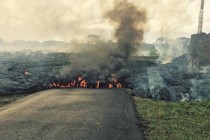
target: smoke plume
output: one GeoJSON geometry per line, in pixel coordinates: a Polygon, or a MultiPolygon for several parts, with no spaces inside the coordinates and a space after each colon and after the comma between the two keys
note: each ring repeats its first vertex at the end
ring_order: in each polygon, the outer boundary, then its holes
{"type": "Polygon", "coordinates": [[[134,4],[126,2],[128,1],[126,0],[122,1],[115,5],[113,10],[107,12],[106,15],[111,21],[116,23],[118,24],[117,28],[115,32],[115,36],[118,42],[118,53],[122,53],[121,54],[125,61],[130,55],[132,53],[136,50],[135,48],[135,44],[141,42],[143,39],[144,34],[144,30],[143,25],[146,24],[146,12],[143,10],[139,10],[134,4]]]}
{"type": "MultiPolygon", "coordinates": [[[[143,40],[144,30],[144,24],[146,24],[146,11],[138,9],[135,5],[124,0],[124,1],[115,4],[114,8],[106,12],[105,16],[112,24],[116,24],[115,36],[117,40],[117,44],[113,45],[106,43],[104,44],[100,41],[93,45],[89,46],[89,48],[83,51],[80,55],[76,55],[70,58],[71,64],[70,68],[67,68],[71,71],[68,72],[74,77],[81,76],[89,80],[98,81],[96,80],[107,81],[112,81],[114,77],[114,79],[124,83],[129,77],[129,71],[126,66],[129,57],[135,50],[135,43],[139,43],[143,40]]],[[[66,68],[61,74],[66,73],[66,68]]]]}

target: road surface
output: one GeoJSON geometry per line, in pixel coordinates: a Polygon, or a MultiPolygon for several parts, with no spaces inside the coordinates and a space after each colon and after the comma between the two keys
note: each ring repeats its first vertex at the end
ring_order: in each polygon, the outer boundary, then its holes
{"type": "Polygon", "coordinates": [[[127,94],[125,89],[61,89],[52,89],[54,90],[43,91],[29,96],[4,107],[0,108],[0,140],[142,140],[143,136],[138,127],[138,122],[136,118],[134,108],[131,97],[127,94]]]}

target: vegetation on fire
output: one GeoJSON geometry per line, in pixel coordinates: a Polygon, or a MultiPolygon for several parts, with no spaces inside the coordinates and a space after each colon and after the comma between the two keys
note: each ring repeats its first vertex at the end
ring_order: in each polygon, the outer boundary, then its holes
{"type": "Polygon", "coordinates": [[[197,140],[210,139],[210,118],[209,120],[210,112],[210,100],[203,101],[199,102],[200,101],[182,102],[169,102],[159,101],[148,99],[143,99],[138,97],[134,97],[134,100],[139,117],[144,128],[145,137],[149,140],[179,140],[177,139],[184,140],[197,140]]]}

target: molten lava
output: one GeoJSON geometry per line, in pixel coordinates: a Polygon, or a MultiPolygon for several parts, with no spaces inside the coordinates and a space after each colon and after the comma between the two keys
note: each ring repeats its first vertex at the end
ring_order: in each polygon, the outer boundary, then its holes
{"type": "Polygon", "coordinates": [[[74,80],[68,83],[54,82],[53,82],[48,86],[51,88],[123,88],[124,86],[116,80],[116,78],[111,80],[114,80],[110,82],[106,82],[98,81],[100,80],[93,82],[95,81],[88,82],[84,79],[82,77],[78,77],[78,78],[75,79],[77,80],[74,80]]]}
{"type": "Polygon", "coordinates": [[[84,80],[82,80],[80,84],[80,87],[83,88],[87,88],[87,82],[84,80]]]}
{"type": "Polygon", "coordinates": [[[108,88],[113,88],[113,85],[111,84],[109,84],[108,88]]]}
{"type": "Polygon", "coordinates": [[[97,83],[96,88],[100,88],[100,81],[97,81],[97,83]]]}

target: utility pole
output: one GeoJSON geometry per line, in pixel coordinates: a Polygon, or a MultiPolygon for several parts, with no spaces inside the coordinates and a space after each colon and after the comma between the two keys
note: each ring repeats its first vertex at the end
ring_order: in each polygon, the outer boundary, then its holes
{"type": "Polygon", "coordinates": [[[204,0],[201,0],[201,5],[199,17],[198,30],[198,34],[201,34],[202,33],[203,23],[204,7],[204,0]]]}

